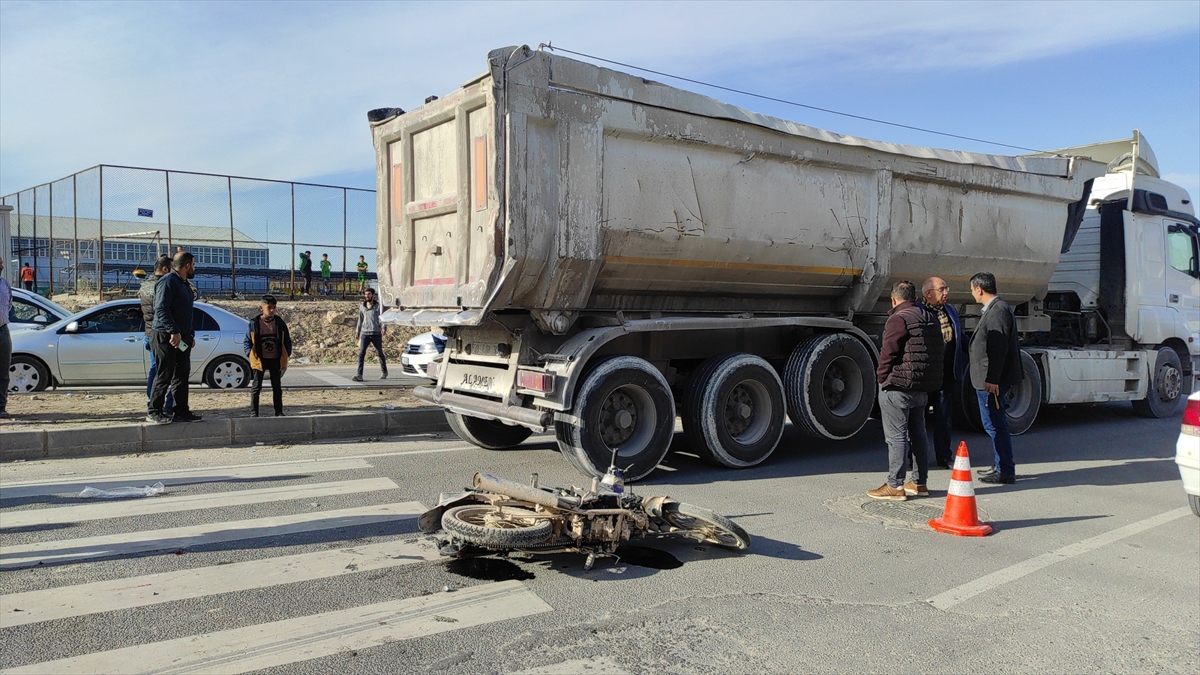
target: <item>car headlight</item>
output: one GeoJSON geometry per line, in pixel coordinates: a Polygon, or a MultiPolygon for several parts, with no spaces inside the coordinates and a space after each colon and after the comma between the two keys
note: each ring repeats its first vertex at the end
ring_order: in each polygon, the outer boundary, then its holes
{"type": "Polygon", "coordinates": [[[437,343],[432,342],[421,345],[419,352],[424,354],[431,353],[437,353],[440,351],[437,347],[437,343]]]}

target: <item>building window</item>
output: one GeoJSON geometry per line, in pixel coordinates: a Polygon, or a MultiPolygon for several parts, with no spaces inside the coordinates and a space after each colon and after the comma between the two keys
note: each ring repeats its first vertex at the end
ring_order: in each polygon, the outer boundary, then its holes
{"type": "Polygon", "coordinates": [[[264,249],[235,249],[236,263],[237,267],[254,268],[263,268],[267,267],[267,251],[264,249]]]}
{"type": "Polygon", "coordinates": [[[202,246],[185,246],[185,249],[193,254],[197,266],[229,266],[230,262],[230,251],[226,248],[202,246]]]}

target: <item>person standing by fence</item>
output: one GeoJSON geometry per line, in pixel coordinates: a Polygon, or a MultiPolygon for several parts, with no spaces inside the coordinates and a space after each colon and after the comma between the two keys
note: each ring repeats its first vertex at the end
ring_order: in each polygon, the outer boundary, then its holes
{"type": "Polygon", "coordinates": [[[365,256],[361,255],[359,260],[356,264],[357,277],[358,279],[360,293],[364,293],[368,288],[368,278],[367,280],[368,265],[365,260],[365,256]]]}
{"type": "Polygon", "coordinates": [[[375,298],[375,291],[368,287],[365,292],[365,300],[360,306],[355,331],[359,346],[357,374],[351,379],[356,382],[362,382],[364,361],[368,346],[373,345],[380,362],[381,372],[381,379],[387,379],[388,374],[386,359],[383,346],[383,338],[386,334],[386,328],[380,320],[380,308],[375,298]]]}
{"type": "Polygon", "coordinates": [[[289,329],[283,319],[276,314],[277,300],[273,295],[264,295],[261,300],[260,314],[250,321],[243,345],[246,354],[249,358],[253,377],[251,395],[251,417],[259,417],[260,397],[264,376],[269,374],[271,379],[273,408],[276,416],[283,416],[281,377],[286,368],[292,349],[292,342],[289,329]]]}
{"type": "Polygon", "coordinates": [[[312,268],[311,251],[305,251],[300,254],[300,260],[298,269],[301,273],[304,280],[304,285],[301,292],[302,295],[311,295],[312,277],[313,273],[312,268]]]}
{"type": "Polygon", "coordinates": [[[12,347],[9,328],[9,315],[12,305],[12,297],[11,286],[3,274],[4,268],[4,261],[0,258],[0,418],[6,418],[10,416],[6,411],[6,407],[9,384],[9,372],[12,347]]]}
{"type": "Polygon", "coordinates": [[[331,294],[331,277],[332,265],[328,258],[328,254],[323,254],[320,263],[320,269],[322,284],[322,294],[327,295],[331,294]]]}
{"type": "MultiPolygon", "coordinates": [[[[156,260],[153,270],[153,275],[144,279],[141,284],[138,293],[144,325],[144,347],[149,353],[149,367],[147,379],[147,395],[148,401],[152,396],[152,390],[157,371],[157,362],[152,345],[154,314],[154,295],[156,283],[171,270],[172,259],[164,254],[156,260]]],[[[163,409],[164,414],[169,415],[173,413],[174,402],[172,394],[168,393],[166,397],[163,409]]],[[[136,270],[135,275],[142,270],[136,270]]]]}
{"type": "Polygon", "coordinates": [[[36,275],[35,271],[30,265],[30,263],[26,262],[20,272],[20,277],[24,290],[34,292],[36,275]]]}

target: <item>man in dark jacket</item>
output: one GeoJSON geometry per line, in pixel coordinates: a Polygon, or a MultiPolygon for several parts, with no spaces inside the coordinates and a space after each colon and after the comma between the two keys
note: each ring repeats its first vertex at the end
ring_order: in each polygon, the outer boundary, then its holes
{"type": "Polygon", "coordinates": [[[894,285],[891,296],[893,306],[883,332],[877,378],[880,387],[879,402],[885,438],[888,445],[889,471],[886,483],[877,489],[868,491],[868,496],[877,499],[904,501],[909,496],[929,496],[926,482],[927,474],[928,442],[925,430],[924,415],[927,403],[927,392],[937,391],[943,383],[943,340],[937,318],[930,310],[917,304],[916,287],[911,281],[900,281],[894,285]],[[916,467],[911,481],[905,483],[905,476],[910,467],[910,455],[915,459],[916,467]]]}
{"type": "Polygon", "coordinates": [[[965,352],[966,342],[960,319],[954,307],[948,303],[949,287],[945,280],[932,276],[924,282],[922,289],[924,306],[934,313],[938,320],[944,343],[943,380],[942,387],[937,391],[929,393],[929,403],[934,412],[932,440],[936,465],[950,470],[953,460],[953,450],[951,446],[951,404],[956,391],[965,378],[968,361],[965,352]]]}
{"type": "MultiPolygon", "coordinates": [[[[144,347],[150,353],[150,358],[146,389],[148,401],[152,396],[152,390],[157,371],[157,362],[151,344],[153,333],[154,311],[154,291],[157,281],[162,277],[171,272],[172,258],[164,253],[154,264],[153,275],[142,281],[138,294],[144,325],[144,347]]],[[[163,410],[164,414],[173,414],[173,397],[169,392],[166,397],[163,410]]]]}
{"type": "Polygon", "coordinates": [[[988,483],[1010,484],[1015,482],[1015,464],[1007,415],[1007,397],[1011,387],[1020,383],[1023,377],[1015,316],[1010,306],[997,295],[998,290],[994,275],[981,271],[970,279],[971,291],[975,302],[983,306],[982,315],[973,333],[969,347],[971,380],[975,389],[983,425],[993,444],[994,456],[993,468],[980,473],[980,481],[988,483]]]}
{"type": "Polygon", "coordinates": [[[188,252],[176,253],[172,262],[173,272],[165,275],[156,283],[154,290],[154,317],[151,344],[158,367],[149,404],[148,421],[158,424],[168,424],[173,418],[163,413],[165,399],[169,390],[174,400],[174,421],[198,421],[202,418],[189,410],[188,383],[190,375],[190,349],[194,347],[194,332],[192,322],[194,296],[187,280],[194,277],[195,265],[193,255],[188,252]]]}

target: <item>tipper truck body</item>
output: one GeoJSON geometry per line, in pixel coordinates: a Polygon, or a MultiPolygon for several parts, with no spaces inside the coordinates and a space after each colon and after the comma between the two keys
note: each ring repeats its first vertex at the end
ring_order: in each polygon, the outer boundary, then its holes
{"type": "MultiPolygon", "coordinates": [[[[377,157],[379,285],[387,322],[438,327],[449,337],[445,353],[429,370],[436,383],[414,390],[418,397],[446,408],[449,424],[463,439],[486,448],[510,447],[537,431],[554,429],[564,457],[585,474],[600,476],[613,464],[634,480],[654,470],[670,444],[679,415],[688,444],[702,457],[732,468],[757,465],[772,454],[788,417],[803,432],[820,438],[847,439],[863,426],[874,408],[877,349],[894,281],[946,278],[969,330],[977,313],[967,281],[977,271],[994,273],[1002,296],[1015,307],[1024,343],[1025,382],[1014,390],[1010,414],[1016,432],[1027,429],[1041,403],[1130,399],[1150,414],[1170,414],[1200,355],[1200,275],[1196,262],[1197,223],[1186,192],[1160,179],[1143,139],[1033,156],[999,156],[891,144],[841,135],[752,112],[694,93],[524,46],[491,51],[485,74],[411,112],[385,108],[370,113],[377,157]],[[1125,170],[1121,148],[1133,156],[1125,170]]],[[[979,424],[969,382],[958,417],[966,424],[979,424]]]]}

